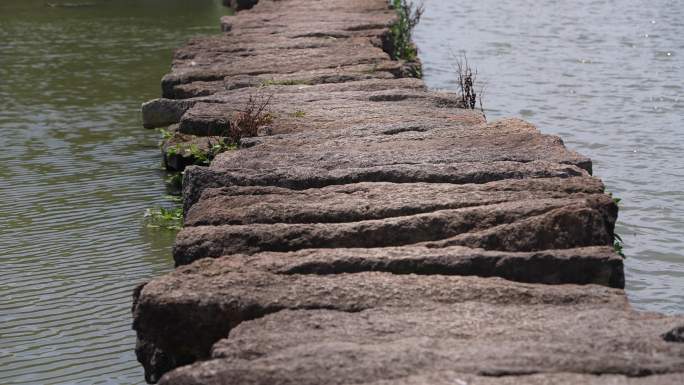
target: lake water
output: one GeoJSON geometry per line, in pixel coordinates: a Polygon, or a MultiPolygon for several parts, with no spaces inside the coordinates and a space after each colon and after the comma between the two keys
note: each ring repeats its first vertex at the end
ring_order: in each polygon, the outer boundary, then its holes
{"type": "Polygon", "coordinates": [[[611,192],[622,200],[617,231],[624,240],[628,294],[635,308],[684,314],[684,37],[684,2],[676,0],[482,0],[469,2],[446,0],[425,0],[425,13],[414,35],[424,67],[424,77],[429,87],[456,90],[454,64],[464,52],[471,66],[476,68],[485,87],[483,103],[489,120],[507,116],[518,116],[534,123],[545,133],[561,135],[567,146],[593,158],[594,174],[602,178],[611,192]]]}
{"type": "MultiPolygon", "coordinates": [[[[192,35],[218,32],[218,17],[226,11],[214,0],[78,0],[87,7],[49,7],[36,0],[0,0],[0,160],[0,340],[0,384],[142,384],[142,370],[134,358],[130,312],[132,287],[173,268],[169,250],[175,233],[146,228],[142,216],[147,207],[173,205],[166,197],[157,144],[158,134],[141,129],[139,103],[159,95],[159,79],[169,68],[172,50],[192,35]]],[[[596,172],[623,201],[619,231],[626,243],[629,295],[638,308],[684,313],[684,206],[684,162],[680,156],[684,137],[682,89],[684,46],[683,6],[675,1],[538,1],[483,0],[470,4],[448,0],[426,0],[426,14],[415,35],[425,67],[425,77],[430,87],[454,89],[453,57],[464,50],[486,83],[485,105],[489,118],[517,115],[536,123],[544,132],[562,135],[568,145],[594,158],[596,172]]]]}
{"type": "Polygon", "coordinates": [[[0,8],[0,174],[0,384],[136,384],[144,382],[142,370],[132,353],[135,342],[130,313],[132,289],[136,284],[173,268],[170,249],[175,233],[146,228],[142,218],[146,208],[173,204],[167,199],[157,143],[160,134],[142,129],[139,114],[141,102],[160,95],[160,79],[170,66],[172,50],[192,35],[218,32],[218,17],[226,11],[217,0],[69,0],[93,5],[78,7],[47,7],[42,0],[0,0],[0,8]]]}

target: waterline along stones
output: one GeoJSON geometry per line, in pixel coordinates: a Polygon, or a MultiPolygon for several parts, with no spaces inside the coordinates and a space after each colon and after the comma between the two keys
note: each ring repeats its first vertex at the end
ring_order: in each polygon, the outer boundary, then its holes
{"type": "Polygon", "coordinates": [[[566,148],[560,138],[542,134],[529,123],[513,118],[488,123],[480,112],[465,109],[457,95],[426,90],[416,61],[392,60],[393,28],[398,13],[385,0],[264,0],[227,2],[242,11],[221,21],[223,35],[194,39],[175,53],[172,71],[162,79],[163,97],[142,105],[145,127],[171,127],[163,149],[168,169],[183,170],[184,228],[178,233],[173,254],[178,269],[136,288],[132,313],[138,338],[136,352],[149,382],[168,384],[677,384],[684,383],[684,318],[632,311],[624,293],[623,260],[612,250],[618,207],[592,172],[591,160],[566,148]],[[240,138],[238,146],[225,146],[222,140],[243,128],[247,109],[263,106],[252,134],[240,138]],[[212,154],[197,165],[201,150],[212,154]]]}

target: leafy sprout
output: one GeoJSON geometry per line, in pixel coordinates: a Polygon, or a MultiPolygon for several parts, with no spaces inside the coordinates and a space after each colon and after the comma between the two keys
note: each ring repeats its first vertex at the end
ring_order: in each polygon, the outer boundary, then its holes
{"type": "Polygon", "coordinates": [[[182,207],[172,208],[158,207],[147,209],[144,216],[146,220],[147,227],[174,230],[178,230],[182,228],[183,215],[183,211],[182,207]]]}

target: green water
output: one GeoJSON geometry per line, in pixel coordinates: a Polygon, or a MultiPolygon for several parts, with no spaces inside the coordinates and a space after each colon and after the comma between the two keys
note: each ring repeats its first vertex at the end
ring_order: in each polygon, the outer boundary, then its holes
{"type": "Polygon", "coordinates": [[[216,0],[67,0],[84,6],[50,7],[40,0],[0,0],[0,200],[0,384],[108,383],[113,384],[141,384],[143,376],[132,352],[135,342],[130,313],[132,287],[171,268],[170,249],[175,233],[146,227],[142,216],[147,207],[173,205],[167,198],[157,145],[158,133],[142,129],[139,114],[140,103],[160,95],[159,80],[169,67],[173,50],[192,35],[218,33],[218,18],[227,11],[216,0]]]}

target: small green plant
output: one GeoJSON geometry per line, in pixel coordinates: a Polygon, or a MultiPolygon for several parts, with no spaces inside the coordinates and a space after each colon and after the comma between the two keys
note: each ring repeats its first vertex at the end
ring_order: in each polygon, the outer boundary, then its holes
{"type": "Polygon", "coordinates": [[[213,157],[212,157],[210,153],[199,148],[199,146],[193,143],[187,148],[185,152],[194,159],[194,164],[199,165],[208,165],[213,157]]]}
{"type": "Polygon", "coordinates": [[[408,69],[409,74],[410,76],[415,78],[419,78],[419,79],[423,77],[422,69],[423,68],[419,65],[415,66],[410,66],[408,69]]]}
{"type": "Polygon", "coordinates": [[[616,233],[614,233],[613,248],[615,252],[623,258],[627,258],[626,257],[623,251],[624,247],[624,244],[622,238],[616,233]]]}
{"type": "Polygon", "coordinates": [[[183,211],[182,207],[172,208],[170,209],[162,207],[157,207],[155,208],[147,209],[144,215],[147,225],[147,227],[168,229],[173,230],[178,230],[182,228],[183,215],[183,211]]]}
{"type": "Polygon", "coordinates": [[[291,114],[291,116],[297,118],[301,118],[305,117],[306,113],[306,112],[299,110],[297,110],[291,114]]]}
{"type": "Polygon", "coordinates": [[[170,139],[173,135],[173,132],[167,129],[162,128],[158,131],[160,131],[161,138],[162,140],[166,140],[170,139]]]}
{"type": "Polygon", "coordinates": [[[183,153],[183,149],[181,145],[179,143],[169,147],[165,150],[168,156],[173,156],[178,155],[183,153]]]}
{"type": "Polygon", "coordinates": [[[207,148],[206,150],[194,143],[184,148],[180,143],[167,148],[167,156],[182,156],[192,158],[193,165],[208,166],[214,158],[219,154],[226,151],[237,149],[237,144],[229,141],[227,138],[219,138],[217,139],[207,138],[207,148]]]}
{"type": "MultiPolygon", "coordinates": [[[[272,95],[261,99],[251,95],[244,109],[236,112],[231,119],[225,118],[229,122],[228,128],[223,130],[215,136],[206,137],[206,144],[194,139],[194,143],[177,143],[166,147],[166,157],[176,156],[183,157],[182,163],[185,165],[189,163],[200,166],[208,166],[217,155],[226,151],[238,149],[241,138],[257,136],[261,127],[271,124],[275,118],[273,114],[267,111],[272,95]]],[[[173,189],[182,189],[181,183],[182,177],[178,173],[167,180],[169,187],[173,189]]],[[[295,116],[300,117],[304,116],[304,112],[298,110],[295,116]]]]}
{"type": "Polygon", "coordinates": [[[160,148],[164,149],[163,148],[166,142],[172,138],[174,134],[172,131],[163,128],[159,130],[160,134],[160,139],[161,139],[158,144],[160,148]]]}
{"type": "Polygon", "coordinates": [[[619,205],[622,199],[614,196],[612,192],[607,192],[607,193],[612,199],[615,204],[615,205],[619,207],[619,205]]]}
{"type": "MultiPolygon", "coordinates": [[[[626,257],[623,250],[624,250],[624,243],[620,235],[614,232],[613,237],[613,248],[615,252],[623,258],[627,258],[626,257]]],[[[608,194],[612,199],[615,204],[615,205],[619,207],[619,205],[622,199],[614,196],[611,192],[608,192],[608,194]]]]}
{"type": "Polygon", "coordinates": [[[423,4],[416,6],[411,2],[407,0],[391,0],[391,4],[397,13],[398,17],[396,22],[390,28],[390,32],[392,41],[393,51],[391,55],[393,59],[400,59],[408,61],[414,61],[417,57],[417,51],[412,42],[412,30],[419,22],[424,10],[423,4]]]}
{"type": "Polygon", "coordinates": [[[183,172],[178,172],[174,173],[165,179],[165,182],[168,188],[173,191],[181,191],[182,189],[183,172]]]}
{"type": "Polygon", "coordinates": [[[210,137],[208,140],[208,150],[206,151],[199,150],[196,145],[193,152],[193,146],[191,146],[191,154],[195,159],[195,165],[209,165],[214,158],[219,154],[228,151],[232,150],[236,150],[238,147],[237,143],[229,141],[227,138],[219,138],[214,142],[210,137]]]}

